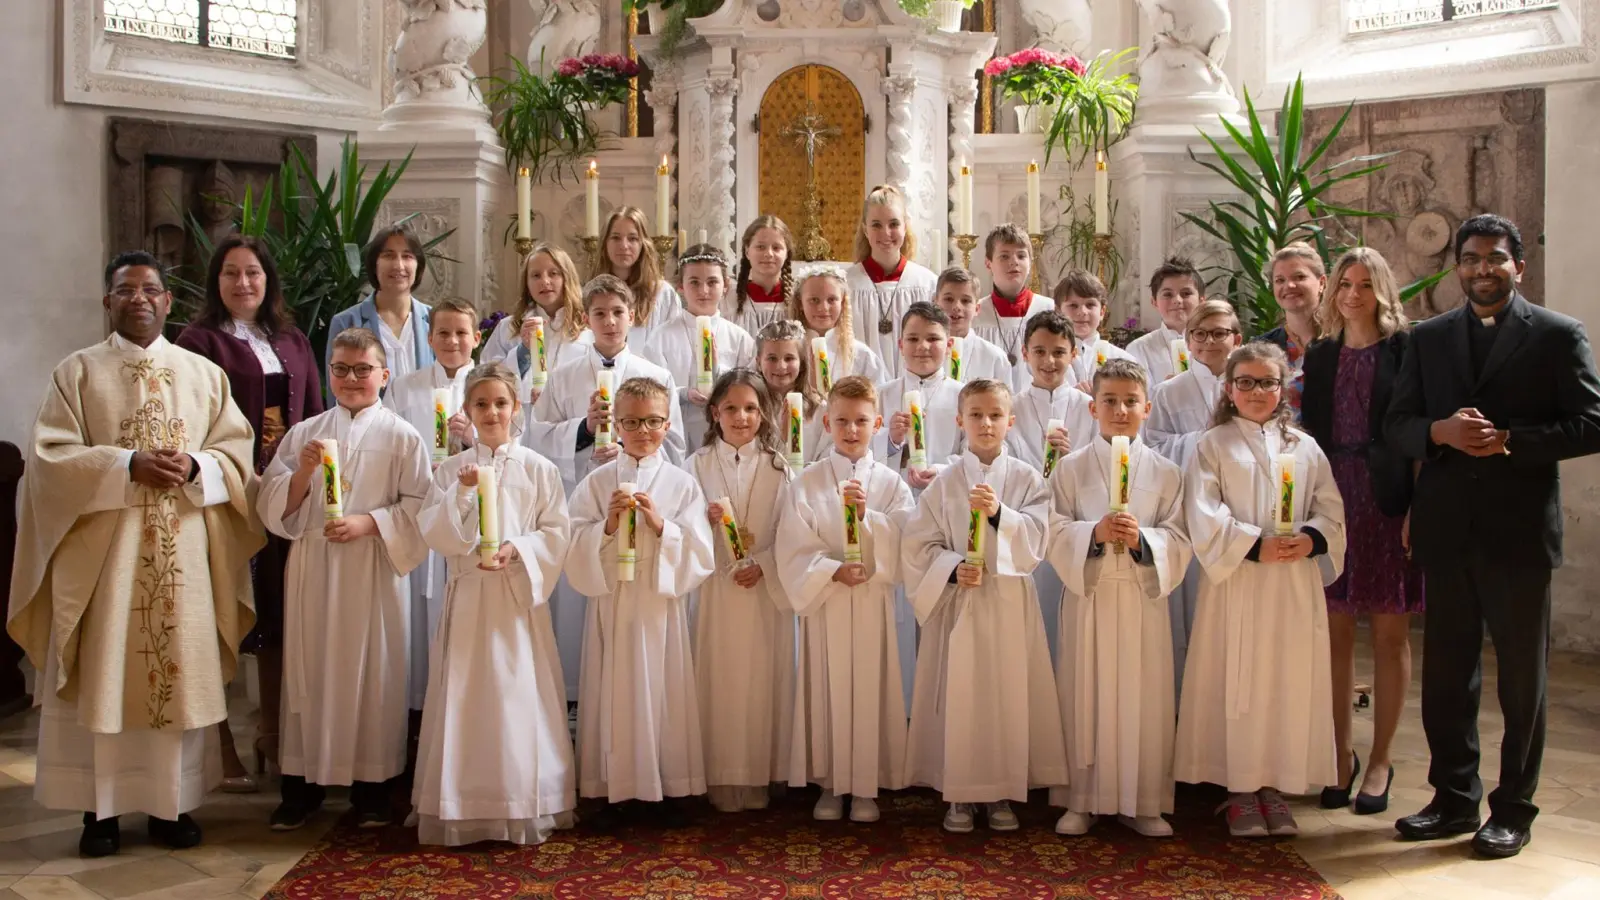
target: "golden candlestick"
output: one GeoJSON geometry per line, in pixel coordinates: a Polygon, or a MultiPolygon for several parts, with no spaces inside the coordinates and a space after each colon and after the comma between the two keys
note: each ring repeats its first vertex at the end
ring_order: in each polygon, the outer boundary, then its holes
{"type": "Polygon", "coordinates": [[[1029,233],[1031,252],[1031,267],[1030,290],[1035,293],[1041,293],[1044,289],[1042,285],[1042,254],[1045,238],[1042,233],[1029,233]]]}
{"type": "Polygon", "coordinates": [[[808,180],[805,198],[802,208],[803,212],[802,225],[796,248],[798,258],[802,260],[828,260],[832,254],[831,245],[823,234],[820,217],[822,204],[814,177],[808,180]]]}
{"type": "MultiPolygon", "coordinates": [[[[1098,233],[1094,235],[1092,247],[1095,260],[1095,274],[1104,286],[1108,283],[1107,278],[1109,266],[1109,258],[1112,247],[1112,238],[1110,234],[1098,233]]],[[[1102,317],[1099,330],[1102,336],[1108,336],[1111,316],[1107,315],[1102,317]]]]}
{"type": "Polygon", "coordinates": [[[600,254],[600,238],[596,236],[585,236],[581,239],[588,263],[587,270],[592,275],[599,272],[600,254]]]}
{"type": "Polygon", "coordinates": [[[651,241],[656,252],[663,272],[667,270],[667,261],[672,258],[673,251],[678,239],[672,235],[657,235],[652,237],[651,241]]]}
{"type": "Polygon", "coordinates": [[[535,244],[534,240],[530,237],[528,238],[518,237],[513,240],[518,254],[519,260],[524,259],[531,253],[535,244]]]}
{"type": "Polygon", "coordinates": [[[976,235],[968,234],[959,234],[954,236],[955,243],[962,255],[962,267],[971,271],[971,254],[978,244],[978,239],[976,235]]]}

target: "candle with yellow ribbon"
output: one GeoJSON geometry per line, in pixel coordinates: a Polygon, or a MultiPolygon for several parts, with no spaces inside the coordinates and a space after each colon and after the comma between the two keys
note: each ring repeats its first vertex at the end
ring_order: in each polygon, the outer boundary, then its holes
{"type": "Polygon", "coordinates": [[[912,390],[905,392],[903,399],[904,412],[912,419],[907,437],[907,445],[909,449],[908,464],[912,467],[922,468],[928,465],[926,419],[920,391],[912,390]]]}
{"type": "Polygon", "coordinates": [[[1187,345],[1185,339],[1175,339],[1170,342],[1170,354],[1175,376],[1188,371],[1190,367],[1190,360],[1187,345]]]}
{"type": "Polygon", "coordinates": [[[804,465],[804,396],[798,392],[786,393],[786,437],[785,442],[787,463],[792,470],[799,471],[804,465]]]}
{"type": "Polygon", "coordinates": [[[1273,531],[1276,536],[1288,536],[1294,534],[1294,509],[1296,485],[1295,478],[1295,458],[1293,454],[1278,454],[1274,461],[1274,476],[1275,494],[1273,531]]]}
{"type": "MultiPolygon", "coordinates": [[[[1111,438],[1112,458],[1108,491],[1110,502],[1109,507],[1111,512],[1128,512],[1131,496],[1131,479],[1130,442],[1128,436],[1116,435],[1111,438]]],[[[1112,550],[1117,554],[1122,554],[1127,550],[1123,541],[1115,541],[1112,550]]]]}
{"type": "Polygon", "coordinates": [[[1056,431],[1064,427],[1064,420],[1057,418],[1052,418],[1047,421],[1044,437],[1044,454],[1043,475],[1048,478],[1059,460],[1059,452],[1051,442],[1050,437],[1056,431]]]}
{"type": "MultiPolygon", "coordinates": [[[[602,398],[608,405],[612,403],[616,387],[616,379],[615,372],[610,370],[602,370],[596,373],[596,390],[600,393],[602,398]]],[[[594,442],[596,446],[609,446],[614,443],[615,437],[611,426],[612,414],[608,411],[607,417],[599,423],[599,427],[594,436],[594,442]]]]}
{"type": "Polygon", "coordinates": [[[703,394],[710,394],[715,380],[716,356],[715,336],[711,316],[697,316],[695,320],[697,340],[696,365],[696,388],[703,394]]]}
{"type": "Polygon", "coordinates": [[[812,339],[811,345],[819,389],[824,393],[831,391],[832,381],[831,363],[825,338],[820,336],[812,339]]]}
{"type": "Polygon", "coordinates": [[[477,466],[477,491],[480,535],[478,549],[481,564],[486,567],[492,565],[501,543],[496,470],[491,466],[477,466]]]}
{"type": "Polygon", "coordinates": [[[636,529],[637,521],[637,502],[632,495],[638,492],[638,484],[631,482],[620,482],[618,488],[629,496],[629,506],[627,511],[621,518],[617,539],[617,578],[619,582],[631,582],[635,580],[637,559],[636,529]]]}
{"type": "Polygon", "coordinates": [[[325,518],[331,520],[343,517],[343,502],[342,473],[337,440],[330,438],[320,439],[322,463],[321,468],[325,514],[325,518]]]}

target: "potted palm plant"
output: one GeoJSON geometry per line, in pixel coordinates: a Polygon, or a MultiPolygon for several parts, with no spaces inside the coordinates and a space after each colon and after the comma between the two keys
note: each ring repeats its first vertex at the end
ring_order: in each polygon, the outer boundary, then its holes
{"type": "Polygon", "coordinates": [[[510,76],[491,75],[483,78],[485,100],[495,112],[495,128],[505,149],[508,168],[527,167],[536,182],[552,177],[559,184],[571,173],[577,160],[591,156],[605,146],[612,133],[594,127],[586,112],[626,100],[629,81],[639,73],[638,64],[619,54],[594,54],[560,61],[553,75],[546,77],[532,71],[513,55],[510,76]]]}

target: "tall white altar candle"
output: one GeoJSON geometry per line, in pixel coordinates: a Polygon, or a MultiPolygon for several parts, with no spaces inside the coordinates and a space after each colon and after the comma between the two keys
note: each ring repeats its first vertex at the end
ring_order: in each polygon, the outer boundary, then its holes
{"type": "Polygon", "coordinates": [[[670,218],[670,177],[667,157],[663,156],[660,164],[657,169],[656,186],[656,203],[657,235],[673,235],[670,218]]]}
{"type": "Polygon", "coordinates": [[[1103,151],[1097,151],[1094,184],[1094,216],[1096,234],[1109,234],[1109,177],[1103,151]]]}
{"type": "Polygon", "coordinates": [[[516,191],[517,213],[517,231],[516,235],[518,239],[531,239],[531,173],[528,167],[520,167],[517,174],[516,191]]]}
{"type": "Polygon", "coordinates": [[[963,161],[961,165],[957,185],[956,218],[961,233],[965,235],[973,234],[972,195],[972,175],[970,167],[963,161]]]}
{"type": "Polygon", "coordinates": [[[479,526],[480,536],[478,550],[481,564],[487,566],[492,564],[501,544],[496,470],[491,466],[477,466],[478,483],[476,488],[479,510],[479,526]]]}
{"type": "Polygon", "coordinates": [[[585,235],[589,237],[600,237],[600,215],[598,173],[596,161],[592,160],[586,173],[585,188],[585,235]]]}
{"type": "Polygon", "coordinates": [[[1027,168],[1027,228],[1029,234],[1042,234],[1041,215],[1041,175],[1037,161],[1030,161],[1027,168]]]}

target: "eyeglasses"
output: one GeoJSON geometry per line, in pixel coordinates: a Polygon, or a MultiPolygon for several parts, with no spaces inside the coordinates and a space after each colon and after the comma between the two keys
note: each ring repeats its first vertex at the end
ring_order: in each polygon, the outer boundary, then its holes
{"type": "Polygon", "coordinates": [[[1189,336],[1201,343],[1222,343],[1227,341],[1234,335],[1239,334],[1236,329],[1194,329],[1189,331],[1189,336]]]}
{"type": "Polygon", "coordinates": [[[1470,253],[1463,253],[1458,260],[1458,265],[1469,270],[1474,269],[1485,262],[1494,268],[1502,267],[1511,262],[1512,258],[1506,254],[1497,252],[1485,257],[1470,253]]]}
{"type": "Polygon", "coordinates": [[[618,425],[623,431],[632,432],[638,431],[642,428],[651,432],[659,432],[668,426],[668,419],[661,417],[653,416],[644,418],[623,418],[618,421],[618,425]]]}
{"type": "Polygon", "coordinates": [[[353,375],[358,380],[364,380],[371,376],[378,367],[368,364],[349,365],[341,363],[335,363],[330,366],[331,375],[336,379],[342,380],[353,375]]]}
{"type": "Polygon", "coordinates": [[[1275,378],[1263,378],[1259,379],[1247,376],[1233,378],[1232,383],[1237,390],[1244,392],[1260,391],[1266,393],[1270,393],[1279,390],[1283,383],[1281,379],[1275,378]]]}
{"type": "Polygon", "coordinates": [[[111,295],[120,300],[126,301],[141,295],[148,300],[157,300],[167,293],[167,289],[154,286],[146,286],[139,288],[124,286],[111,291],[111,295]]]}

